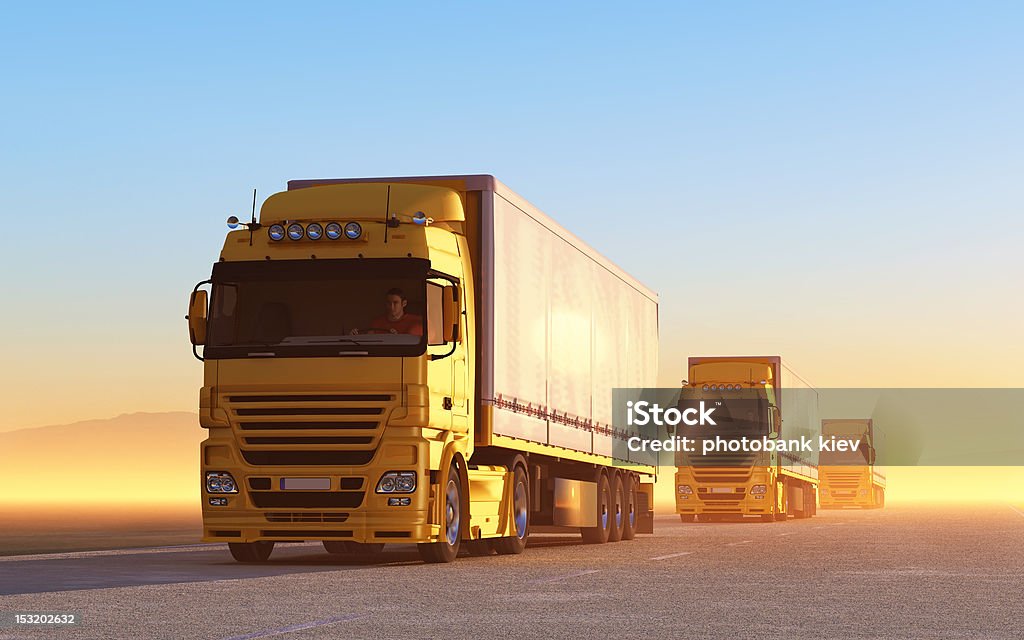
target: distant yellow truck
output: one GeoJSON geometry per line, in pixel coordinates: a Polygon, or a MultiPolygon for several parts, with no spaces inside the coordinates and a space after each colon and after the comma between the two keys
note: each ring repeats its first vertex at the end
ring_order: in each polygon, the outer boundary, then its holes
{"type": "Polygon", "coordinates": [[[886,482],[884,474],[875,467],[876,445],[872,419],[823,419],[822,424],[822,435],[840,437],[851,441],[860,441],[860,446],[854,451],[822,452],[820,456],[819,476],[821,481],[819,493],[820,506],[824,509],[839,509],[848,507],[871,508],[880,508],[884,507],[886,482]]]}
{"type": "Polygon", "coordinates": [[[656,295],[490,175],[299,180],[265,201],[259,218],[230,232],[208,278],[192,291],[188,319],[194,353],[204,361],[204,383],[199,395],[200,424],[209,431],[201,450],[203,541],[227,543],[236,561],[267,561],[275,543],[318,540],[332,553],[373,554],[387,543],[415,543],[427,562],[450,562],[462,549],[481,554],[522,552],[530,532],[545,527],[577,531],[594,544],[625,539],[653,529],[653,483],[657,463],[629,459],[625,433],[612,427],[612,389],[655,386],[658,343],[656,295]]]}
{"type": "MultiPolygon", "coordinates": [[[[699,444],[707,439],[788,441],[798,440],[816,445],[820,432],[817,391],[783,364],[780,356],[729,357],[690,357],[688,364],[689,374],[679,402],[702,403],[716,407],[716,425],[683,430],[680,435],[694,436],[699,444]]],[[[799,518],[812,517],[816,511],[816,490],[818,479],[815,452],[789,451],[727,451],[705,455],[696,453],[676,453],[676,506],[682,521],[708,521],[727,516],[758,516],[767,521],[785,520],[789,515],[799,518]]]]}

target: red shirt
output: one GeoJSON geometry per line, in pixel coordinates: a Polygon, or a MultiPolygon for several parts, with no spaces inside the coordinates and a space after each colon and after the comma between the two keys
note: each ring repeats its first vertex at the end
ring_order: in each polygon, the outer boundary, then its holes
{"type": "Polygon", "coordinates": [[[386,316],[381,316],[374,319],[371,323],[371,328],[390,333],[393,329],[395,333],[419,336],[423,336],[422,318],[414,314],[405,313],[397,320],[392,321],[386,316]]]}

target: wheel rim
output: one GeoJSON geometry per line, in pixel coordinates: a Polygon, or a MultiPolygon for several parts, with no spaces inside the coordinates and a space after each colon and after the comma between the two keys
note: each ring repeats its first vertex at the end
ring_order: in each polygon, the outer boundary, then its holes
{"type": "Polygon", "coordinates": [[[615,521],[617,529],[621,529],[623,520],[622,507],[624,500],[624,496],[621,491],[617,491],[615,509],[615,521]]]}
{"type": "Polygon", "coordinates": [[[600,520],[602,529],[607,529],[609,522],[609,511],[607,501],[601,503],[601,516],[600,520]]]}
{"type": "Polygon", "coordinates": [[[460,519],[459,499],[457,486],[454,480],[449,479],[446,490],[446,538],[449,545],[454,546],[458,540],[460,519]]]}
{"type": "Polygon", "coordinates": [[[631,528],[635,527],[636,519],[635,505],[635,501],[631,499],[628,506],[629,510],[629,522],[631,528]]]}
{"type": "Polygon", "coordinates": [[[528,520],[526,486],[521,482],[516,485],[513,504],[514,516],[517,538],[525,538],[528,520]]]}

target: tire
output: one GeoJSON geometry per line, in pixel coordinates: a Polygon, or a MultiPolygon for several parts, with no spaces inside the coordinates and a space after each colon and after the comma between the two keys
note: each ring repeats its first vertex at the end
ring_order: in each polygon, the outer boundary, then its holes
{"type": "Polygon", "coordinates": [[[250,543],[229,543],[229,549],[232,556],[237,562],[244,563],[262,563],[268,560],[274,548],[274,542],[270,541],[259,541],[250,543]]]}
{"type": "Polygon", "coordinates": [[[697,522],[702,523],[709,523],[714,521],[712,514],[705,514],[696,514],[695,518],[697,522]]]}
{"type": "Polygon", "coordinates": [[[585,542],[591,544],[602,544],[608,542],[611,525],[610,509],[612,500],[609,482],[606,474],[600,473],[598,480],[597,513],[597,526],[581,528],[582,537],[585,542]]]}
{"type": "Polygon", "coordinates": [[[608,537],[609,542],[619,542],[622,538],[626,507],[625,491],[621,475],[617,472],[612,472],[610,480],[611,500],[609,512],[610,518],[609,536],[608,537]]]}
{"type": "Polygon", "coordinates": [[[373,557],[381,553],[384,547],[384,543],[361,543],[350,541],[323,541],[323,545],[326,551],[331,554],[348,555],[355,557],[366,558],[373,557]]]}
{"type": "Polygon", "coordinates": [[[761,517],[762,521],[767,522],[774,522],[775,518],[774,514],[762,514],[761,517]]]}
{"type": "Polygon", "coordinates": [[[636,478],[630,473],[624,474],[624,484],[626,500],[625,505],[625,516],[622,536],[622,540],[631,540],[635,538],[637,528],[638,514],[638,490],[636,478]]]}
{"type": "Polygon", "coordinates": [[[682,523],[686,524],[695,522],[696,518],[695,514],[680,514],[680,519],[682,523]]]}
{"type": "Polygon", "coordinates": [[[444,521],[442,525],[442,540],[434,543],[418,543],[418,550],[422,559],[428,563],[450,563],[457,557],[461,542],[463,521],[462,506],[462,494],[461,479],[457,463],[453,461],[448,471],[441,493],[444,500],[444,521]]]}
{"type": "Polygon", "coordinates": [[[512,495],[513,495],[512,513],[515,535],[501,538],[494,541],[493,548],[500,555],[509,555],[520,554],[525,550],[529,534],[529,513],[530,501],[528,475],[522,466],[516,466],[514,470],[512,495]]]}

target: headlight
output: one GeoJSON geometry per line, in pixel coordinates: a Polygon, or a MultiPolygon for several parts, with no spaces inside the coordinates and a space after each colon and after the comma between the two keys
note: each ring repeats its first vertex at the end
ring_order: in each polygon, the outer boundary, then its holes
{"type": "Polygon", "coordinates": [[[819,489],[819,490],[822,495],[828,495],[829,491],[827,489],[823,488],[819,489]]]}
{"type": "Polygon", "coordinates": [[[751,491],[750,490],[751,495],[763,495],[767,493],[767,488],[765,484],[758,484],[752,486],[751,491]]]}
{"type": "Polygon", "coordinates": [[[357,239],[361,237],[362,231],[361,225],[356,222],[348,222],[344,228],[344,232],[347,238],[353,240],[357,239]]]}
{"type": "Polygon", "coordinates": [[[211,471],[206,473],[206,489],[208,493],[237,493],[238,489],[234,479],[230,473],[218,471],[211,471]]]}
{"type": "Polygon", "coordinates": [[[289,239],[295,241],[301,240],[304,234],[303,226],[297,223],[293,223],[287,227],[287,234],[289,239]]]}
{"type": "Polygon", "coordinates": [[[383,474],[378,483],[376,489],[376,493],[411,493],[415,491],[416,485],[416,473],[412,471],[391,471],[383,474]]]}
{"type": "Polygon", "coordinates": [[[327,224],[325,228],[325,232],[327,237],[332,240],[336,240],[341,237],[342,233],[342,229],[339,223],[335,222],[332,222],[327,224]]]}
{"type": "Polygon", "coordinates": [[[311,240],[319,240],[323,236],[324,230],[322,226],[318,223],[312,223],[307,226],[306,231],[307,237],[311,240]]]}
{"type": "Polygon", "coordinates": [[[708,391],[710,387],[706,384],[705,383],[702,387],[703,392],[704,391],[708,391]]]}
{"type": "Polygon", "coordinates": [[[859,494],[862,496],[866,496],[868,493],[867,489],[860,489],[859,494]]]}
{"type": "Polygon", "coordinates": [[[692,488],[688,485],[678,485],[677,491],[681,495],[690,495],[693,493],[692,488]]]}
{"type": "Polygon", "coordinates": [[[280,224],[274,224],[269,227],[268,232],[270,239],[274,241],[278,241],[282,240],[285,236],[285,231],[284,227],[280,224]]]}

